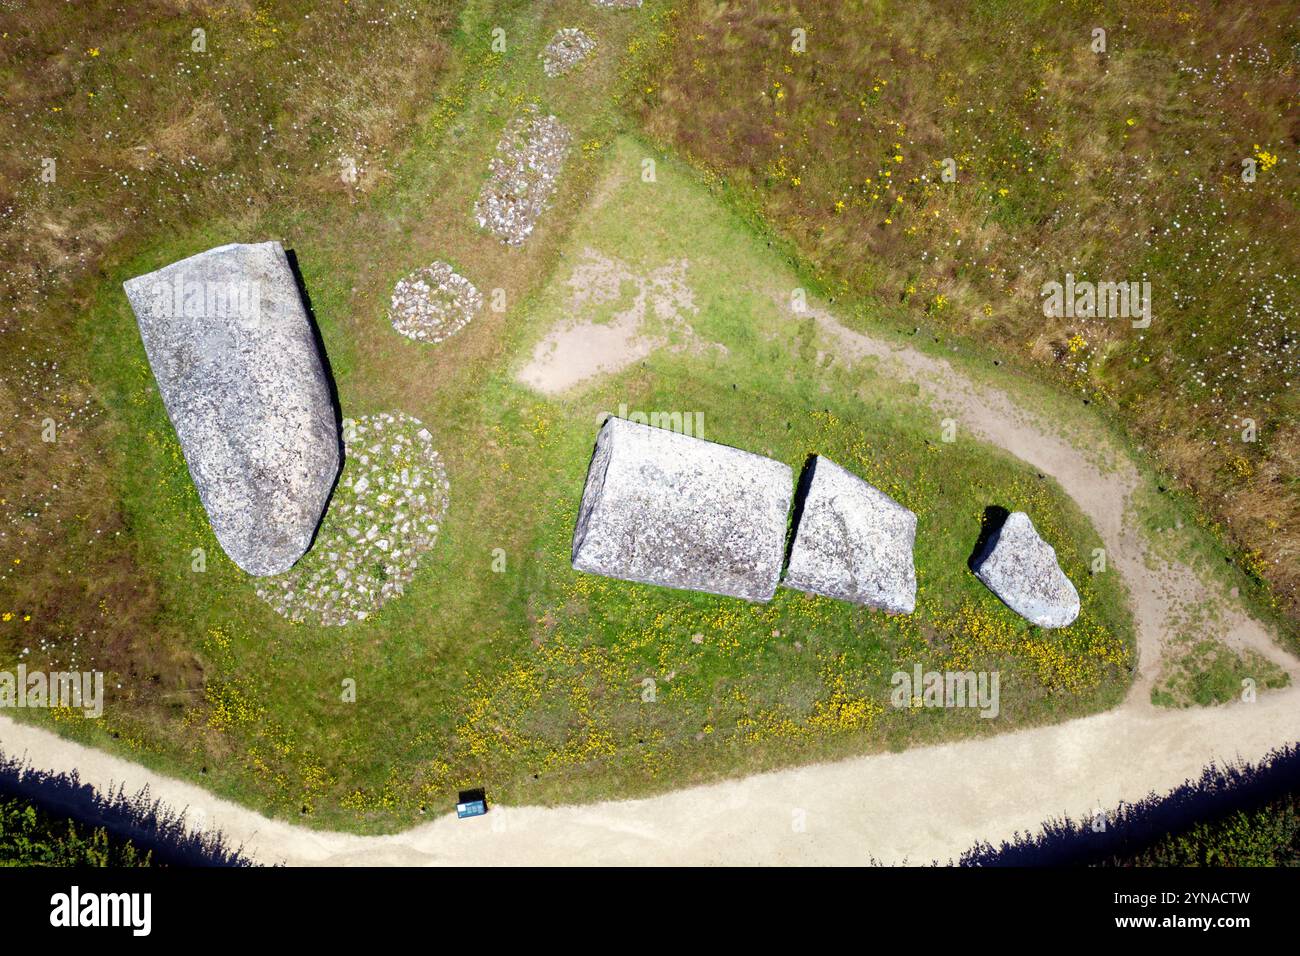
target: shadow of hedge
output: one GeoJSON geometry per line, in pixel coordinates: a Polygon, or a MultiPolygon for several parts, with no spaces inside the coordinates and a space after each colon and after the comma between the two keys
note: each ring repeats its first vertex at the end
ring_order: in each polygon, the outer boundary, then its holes
{"type": "Polygon", "coordinates": [[[1101,817],[1075,821],[1068,817],[1048,819],[1037,834],[1020,834],[996,847],[987,842],[977,843],[949,865],[966,866],[1120,866],[1168,836],[1183,833],[1196,825],[1218,821],[1238,811],[1250,812],[1300,790],[1300,743],[1276,749],[1256,765],[1245,763],[1223,766],[1209,765],[1197,780],[1189,780],[1163,796],[1152,793],[1136,803],[1125,802],[1101,817]]]}
{"type": "Polygon", "coordinates": [[[177,811],[152,798],[147,787],[130,796],[121,785],[116,791],[102,792],[80,781],[78,773],[55,774],[33,768],[25,761],[0,753],[0,795],[26,800],[51,815],[65,817],[92,828],[104,828],[112,837],[131,841],[140,851],[151,851],[155,865],[215,867],[245,867],[257,865],[244,852],[243,847],[230,847],[221,831],[210,832],[193,828],[187,820],[185,809],[177,811]]]}

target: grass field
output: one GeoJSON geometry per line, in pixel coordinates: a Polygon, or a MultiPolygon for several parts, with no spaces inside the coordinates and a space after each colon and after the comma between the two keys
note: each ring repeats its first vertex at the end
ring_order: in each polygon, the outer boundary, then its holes
{"type": "Polygon", "coordinates": [[[1295,616],[1300,606],[1300,412],[1296,400],[1300,260],[1297,256],[1297,23],[1294,3],[1007,2],[790,4],[693,0],[680,6],[670,55],[650,60],[629,103],[654,137],[715,174],[735,208],[770,225],[808,264],[811,278],[848,310],[861,303],[864,317],[979,340],[1006,362],[1034,369],[1114,415],[1163,469],[1163,485],[1190,491],[1235,549],[1234,561],[1273,592],[1263,599],[1295,616]],[[1069,272],[1084,281],[1150,281],[1154,320],[1146,330],[1116,318],[1047,318],[1040,289],[1069,272]],[[794,29],[804,30],[802,53],[794,48],[794,29]]]}
{"type": "MultiPolygon", "coordinates": [[[[940,442],[939,424],[914,393],[861,368],[850,373],[819,354],[809,322],[788,315],[790,290],[807,283],[808,266],[729,198],[728,185],[649,146],[625,111],[642,94],[646,66],[676,52],[684,16],[653,0],[638,14],[610,14],[573,0],[536,11],[528,3],[469,3],[458,19],[384,18],[369,48],[350,40],[378,5],[306,25],[241,16],[241,75],[287,83],[275,51],[290,45],[318,67],[327,55],[312,44],[344,49],[373,86],[347,94],[327,85],[232,129],[229,168],[243,170],[240,189],[201,191],[192,210],[151,206],[86,254],[88,268],[46,299],[58,322],[16,330],[5,359],[26,370],[18,341],[62,364],[5,379],[20,420],[5,536],[0,665],[97,666],[111,673],[104,720],[53,713],[58,730],[178,774],[263,811],[363,832],[400,828],[447,807],[457,788],[480,785],[502,802],[559,802],[655,792],[729,774],[1028,726],[1105,709],[1124,695],[1132,663],[1132,629],[1117,577],[1087,573],[1096,533],[1057,487],[1014,459],[971,441],[940,442]],[[338,629],[291,624],[268,607],[215,543],[157,392],[120,281],[223,242],[280,238],[296,253],[346,417],[399,409],[425,423],[450,475],[450,514],[407,594],[370,619],[338,629]],[[764,606],[580,575],[567,566],[574,516],[600,415],[620,408],[701,414],[707,438],[770,455],[798,468],[810,452],[827,454],[918,512],[918,613],[900,619],[786,591],[764,606]],[[569,313],[569,279],[590,249],[643,274],[684,260],[695,336],[723,347],[667,349],[556,400],[515,381],[536,342],[569,313]],[[552,207],[525,248],[509,250],[474,226],[471,209],[502,126],[531,101],[562,118],[575,142],[552,207]],[[1028,510],[1081,591],[1084,613],[1071,628],[1049,634],[1024,625],[965,569],[988,506],[1028,510]],[[384,312],[395,280],[435,259],[450,261],[482,290],[505,290],[506,311],[484,311],[450,341],[429,347],[395,334],[384,312]],[[270,161],[255,147],[257,124],[316,114],[313,97],[339,102],[404,99],[400,117],[348,113],[347,123],[396,130],[352,187],[339,181],[336,160],[352,137],[293,134],[270,161]],[[891,709],[889,675],[913,667],[1001,671],[1001,716],[983,721],[971,710],[891,709]],[[596,55],[570,78],[545,81],[536,55],[557,27],[578,25],[598,39],[596,55]],[[84,412],[51,444],[37,442],[46,394],[84,412]],[[387,77],[368,57],[419,39],[422,55],[387,77]],[[491,50],[491,28],[505,28],[506,53],[491,50]],[[641,181],[643,159],[656,160],[656,182],[641,181]],[[194,547],[209,555],[205,572],[191,570],[194,547]],[[355,681],[356,703],[343,701],[343,682],[355,681]]],[[[93,222],[126,193],[106,181],[65,201],[93,222]]],[[[860,300],[845,313],[856,321],[896,321],[897,309],[860,300]]],[[[160,40],[149,33],[115,54],[105,40],[98,56],[144,57],[160,40]]],[[[165,42],[187,34],[185,15],[174,13],[165,42]]],[[[168,128],[162,115],[133,135],[148,139],[168,128]]],[[[236,81],[216,70],[211,97],[236,81]]]]}
{"type": "MultiPolygon", "coordinates": [[[[337,629],[290,625],[255,599],[250,580],[222,558],[193,574],[191,548],[219,555],[145,366],[129,309],[109,293],[100,312],[99,375],[118,384],[113,417],[130,424],[121,454],[134,462],[122,492],[134,538],[160,589],[160,627],[202,666],[203,685],[178,689],[164,722],[121,731],[146,753],[156,750],[159,730],[180,728],[185,763],[205,767],[213,785],[279,813],[302,811],[332,825],[370,827],[399,825],[472,783],[487,785],[498,800],[538,802],[646,792],[724,773],[944,738],[1057,719],[1114,704],[1126,685],[1132,643],[1117,581],[1085,570],[1095,536],[1058,489],[1004,456],[970,443],[943,444],[931,414],[863,377],[819,370],[804,327],[784,319],[772,292],[789,288],[795,279],[759,239],[714,204],[685,168],[661,159],[655,185],[639,181],[642,146],[623,137],[587,155],[594,186],[607,197],[592,215],[580,206],[552,278],[504,327],[476,323],[439,348],[408,342],[385,325],[381,284],[367,307],[339,301],[325,275],[339,287],[371,261],[400,263],[410,234],[396,221],[392,250],[381,247],[377,228],[363,247],[333,242],[334,224],[297,225],[295,242],[347,415],[398,407],[427,423],[451,476],[451,510],[437,547],[405,596],[368,621],[337,629]],[[568,569],[569,542],[599,414],[620,406],[702,412],[709,438],[766,452],[796,467],[815,450],[851,466],[917,512],[923,524],[917,551],[921,611],[901,619],[785,592],[767,607],[589,577],[568,569]],[[728,352],[663,353],[562,403],[545,400],[514,383],[509,373],[562,312],[569,267],[587,247],[617,255],[636,270],[685,257],[697,307],[696,332],[728,352]],[[964,568],[986,506],[999,503],[1031,511],[1084,591],[1086,614],[1068,632],[1044,637],[1018,622],[964,568]],[[1002,671],[1002,716],[986,722],[969,711],[887,711],[890,673],[913,666],[1002,671]],[[344,679],[357,681],[358,702],[341,701],[344,679]],[[643,701],[646,679],[657,682],[656,701],[643,701]]],[[[467,208],[477,176],[458,163],[438,191],[451,212],[467,208]]],[[[457,253],[475,281],[495,287],[482,257],[457,253]]],[[[481,242],[463,215],[443,232],[481,242]]],[[[176,258],[166,249],[147,253],[151,260],[176,258]]]]}

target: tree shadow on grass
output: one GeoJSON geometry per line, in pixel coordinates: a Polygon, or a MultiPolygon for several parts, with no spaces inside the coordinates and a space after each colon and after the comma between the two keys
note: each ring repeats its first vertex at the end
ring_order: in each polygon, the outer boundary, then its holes
{"type": "Polygon", "coordinates": [[[1125,803],[1097,818],[1074,821],[1068,817],[1048,819],[1037,834],[1018,834],[996,847],[987,842],[978,843],[949,864],[961,866],[1119,866],[1166,837],[1186,832],[1198,824],[1216,822],[1238,811],[1251,812],[1300,789],[1300,743],[1274,750],[1257,765],[1245,763],[1220,767],[1211,763],[1196,780],[1189,780],[1163,796],[1153,793],[1135,803],[1125,803]]]}
{"type": "Polygon", "coordinates": [[[34,804],[52,816],[65,817],[92,828],[103,828],[114,838],[131,841],[139,850],[151,852],[155,864],[177,866],[247,867],[256,865],[244,852],[243,847],[230,847],[221,831],[209,832],[194,828],[186,819],[186,810],[177,811],[152,798],[147,787],[133,795],[126,794],[124,787],[106,793],[80,781],[78,774],[55,774],[33,768],[25,761],[0,753],[0,796],[15,798],[34,804]]]}

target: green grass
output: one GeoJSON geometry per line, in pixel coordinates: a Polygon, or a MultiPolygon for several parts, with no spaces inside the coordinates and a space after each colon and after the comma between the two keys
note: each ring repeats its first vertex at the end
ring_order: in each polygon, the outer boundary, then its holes
{"type": "MultiPolygon", "coordinates": [[[[99,363],[134,466],[118,473],[133,538],[161,593],[160,631],[202,662],[203,687],[178,688],[170,719],[151,727],[116,708],[107,723],[150,759],[188,772],[202,766],[205,783],[277,814],[300,814],[319,824],[369,830],[401,826],[471,783],[508,802],[558,801],[652,792],[717,775],[1007,729],[1097,710],[1116,702],[1125,688],[1131,635],[1117,580],[1087,575],[1085,560],[1097,539],[1058,488],[1006,456],[973,443],[939,444],[932,415],[910,395],[861,371],[819,369],[804,327],[783,318],[772,296],[795,282],[786,266],[740,223],[718,208],[685,167],[660,159],[658,184],[636,178],[644,147],[627,137],[573,161],[573,172],[611,195],[593,218],[574,214],[572,232],[556,250],[555,273],[499,326],[477,322],[438,350],[393,334],[375,302],[356,305],[350,291],[369,262],[401,262],[435,189],[462,221],[449,232],[465,245],[481,241],[466,220],[479,172],[434,167],[428,154],[410,160],[422,182],[396,182],[369,213],[386,223],[364,243],[341,242],[329,215],[295,223],[293,238],[327,346],[346,416],[397,407],[430,426],[451,478],[451,509],[438,543],[407,593],[369,621],[337,629],[289,625],[254,597],[253,584],[224,559],[213,539],[150,378],[129,311],[109,287],[94,315],[99,363]],[[797,468],[813,450],[828,455],[892,493],[921,516],[917,553],[921,611],[899,619],[785,591],[764,606],[589,577],[568,568],[569,540],[598,416],[622,403],[632,408],[703,411],[709,438],[773,455],[797,468]],[[665,352],[564,402],[549,402],[513,383],[511,371],[561,312],[569,266],[590,246],[645,270],[684,257],[700,315],[691,318],[697,333],[728,352],[665,352]],[[1084,595],[1086,612],[1072,628],[1048,636],[1027,627],[977,583],[964,566],[989,504],[1027,509],[1054,543],[1084,595]],[[1002,717],[986,722],[969,712],[886,710],[890,673],[913,665],[1002,671],[1002,717]],[[448,374],[420,389],[408,385],[438,363],[448,374]],[[194,546],[210,555],[204,575],[189,570],[194,546]],[[437,362],[437,352],[478,354],[478,362],[437,362]],[[346,679],[357,682],[357,703],[340,700],[346,679]],[[647,677],[659,685],[654,704],[641,701],[647,677]],[[506,553],[505,573],[492,571],[496,548],[506,553]],[[501,339],[493,350],[474,340],[489,332],[501,339]]],[[[122,267],[125,275],[217,241],[209,233],[169,240],[122,267]]],[[[468,105],[458,119],[487,155],[496,116],[468,105]]]]}
{"type": "Polygon", "coordinates": [[[148,867],[152,865],[152,853],[138,849],[131,841],[110,836],[106,829],[87,826],[72,819],[52,813],[25,800],[0,795],[0,867],[148,867]]]}
{"type": "MultiPolygon", "coordinates": [[[[1097,534],[1055,484],[1002,453],[971,441],[938,442],[938,422],[914,388],[819,357],[815,331],[783,310],[793,286],[810,286],[783,245],[713,194],[717,184],[644,144],[622,112],[634,63],[666,47],[667,4],[651,2],[641,15],[604,14],[576,0],[535,11],[526,4],[468,4],[435,98],[417,115],[409,146],[387,164],[385,177],[360,196],[301,187],[264,208],[216,207],[202,226],[139,231],[128,250],[106,261],[79,329],[94,388],[112,423],[107,492],[121,506],[123,542],[140,574],[104,613],[146,613],[137,625],[138,643],[113,655],[106,717],[98,723],[56,715],[58,730],[182,776],[266,812],[316,825],[371,832],[401,828],[448,807],[458,788],[484,785],[493,801],[539,803],[646,794],[731,774],[1008,730],[1095,712],[1119,702],[1130,680],[1132,630],[1118,576],[1087,573],[1097,534]],[[451,479],[450,513],[407,594],[367,621],[336,629],[290,624],[265,605],[216,545],[161,404],[120,281],[222,242],[280,237],[296,251],[346,416],[401,409],[429,427],[451,479]],[[706,436],[800,466],[810,452],[823,453],[887,491],[918,514],[918,613],[901,619],[787,591],[765,606],[581,575],[567,564],[574,518],[600,414],[619,408],[703,413],[706,436]],[[564,315],[568,275],[586,247],[619,258],[641,273],[683,258],[699,312],[689,319],[699,337],[727,349],[664,351],[557,401],[519,386],[513,376],[544,332],[564,315]],[[536,100],[570,126],[576,143],[552,208],[523,250],[506,249],[474,227],[470,210],[501,128],[518,105],[536,100]],[[1046,633],[1027,626],[980,585],[965,567],[988,505],[1028,510],[1080,590],[1085,611],[1071,628],[1046,633]],[[415,344],[392,331],[384,312],[394,281],[436,258],[452,262],[482,290],[505,289],[508,311],[484,313],[442,346],[415,344]],[[1001,671],[1001,717],[983,721],[971,711],[891,709],[889,676],[912,666],[1001,671]],[[557,26],[579,25],[601,44],[586,68],[561,81],[544,81],[535,55],[557,26]],[[510,52],[490,52],[488,27],[505,24],[510,52]],[[639,181],[642,157],[657,158],[658,183],[639,181]],[[206,549],[207,571],[191,571],[192,548],[206,549]],[[344,681],[355,681],[356,703],[343,700],[344,681]]],[[[857,304],[848,319],[881,323],[893,313],[857,304]]]]}
{"type": "Polygon", "coordinates": [[[655,140],[707,170],[730,200],[776,233],[831,296],[899,326],[986,342],[1004,364],[1022,366],[1107,409],[1162,470],[1165,485],[1194,494],[1240,562],[1276,591],[1268,600],[1295,615],[1300,602],[1296,539],[1300,526],[1300,487],[1296,482],[1296,205],[1300,184],[1289,128],[1295,95],[1295,17],[1283,2],[1234,7],[1201,0],[1154,6],[1121,0],[1086,3],[851,3],[803,5],[686,0],[672,22],[670,51],[646,58],[627,101],[655,140]],[[1046,319],[1039,290],[1068,272],[1090,279],[1147,279],[1153,284],[1154,324],[1143,332],[1115,319],[1046,319]],[[807,52],[790,51],[790,29],[807,30],[807,52]],[[1090,50],[1092,29],[1107,29],[1106,53],[1090,50]],[[1259,166],[1253,183],[1239,176],[1246,157],[1259,166]],[[954,183],[939,177],[946,157],[957,163],[954,183]],[[1244,418],[1255,420],[1258,441],[1242,440],[1244,418]]]}
{"type": "Polygon", "coordinates": [[[1165,707],[1213,706],[1243,699],[1247,680],[1252,681],[1252,691],[1256,693],[1287,686],[1291,681],[1285,671],[1253,650],[1238,653],[1215,639],[1186,640],[1180,652],[1167,655],[1160,676],[1151,692],[1152,703],[1165,707]]]}

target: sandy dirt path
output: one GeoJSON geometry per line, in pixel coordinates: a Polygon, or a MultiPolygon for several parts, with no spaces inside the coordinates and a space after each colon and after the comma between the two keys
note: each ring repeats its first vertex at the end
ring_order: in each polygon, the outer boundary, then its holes
{"type": "Polygon", "coordinates": [[[266,862],[301,864],[860,864],[872,856],[884,862],[948,860],[981,839],[996,842],[1066,813],[1078,819],[1096,809],[1174,788],[1212,762],[1259,759],[1278,746],[1300,740],[1300,663],[1276,645],[1265,629],[1185,566],[1156,560],[1125,515],[1139,476],[1130,461],[1080,435],[1069,441],[997,390],[981,387],[941,360],[848,329],[820,311],[816,321],[837,362],[880,362],[884,371],[919,385],[938,412],[1056,478],[1092,521],[1131,592],[1139,640],[1140,673],[1124,704],[1106,714],[1000,736],[774,772],[638,800],[555,808],[496,808],[484,818],[459,822],[450,815],[397,835],[369,837],[315,831],[274,820],[129,762],[0,716],[0,749],[50,771],[78,772],[82,781],[103,789],[123,785],[129,793],[148,785],[152,793],[266,862]],[[1205,600],[1229,609],[1224,637],[1234,646],[1254,648],[1292,673],[1292,687],[1217,708],[1168,711],[1151,707],[1149,694],[1173,612],[1181,602],[1205,600]]]}
{"type": "Polygon", "coordinates": [[[148,784],[152,796],[171,806],[203,811],[197,821],[224,832],[229,846],[242,846],[257,860],[268,863],[349,865],[748,864],[863,864],[871,856],[889,863],[945,861],[982,839],[997,840],[1037,828],[1045,818],[1068,814],[1077,819],[1123,800],[1172,789],[1213,760],[1258,759],[1279,743],[1300,739],[1300,687],[1262,695],[1257,703],[1184,711],[1121,709],[1063,724],[972,741],[788,770],[679,791],[649,799],[560,808],[496,807],[485,817],[460,822],[450,815],[397,835],[368,837],[314,831],[270,819],[185,783],[0,717],[0,742],[9,754],[27,754],[40,768],[79,773],[82,781],[103,788],[122,783],[129,792],[148,784]],[[801,810],[805,830],[794,827],[801,810]]]}

